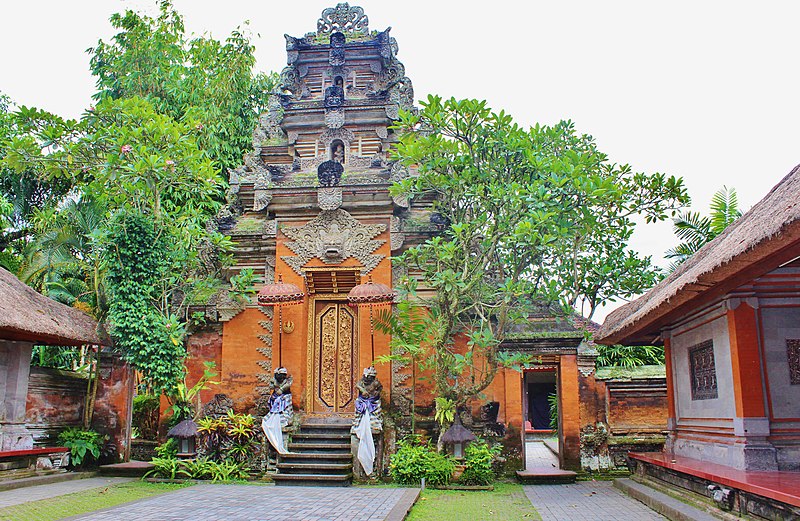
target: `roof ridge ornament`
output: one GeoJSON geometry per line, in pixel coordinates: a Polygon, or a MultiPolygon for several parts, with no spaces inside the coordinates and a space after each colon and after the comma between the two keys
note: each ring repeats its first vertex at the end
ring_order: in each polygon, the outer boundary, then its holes
{"type": "Polygon", "coordinates": [[[329,35],[334,32],[338,31],[344,33],[369,35],[368,18],[362,7],[356,6],[350,6],[348,2],[338,3],[335,8],[327,8],[323,10],[320,18],[317,23],[317,36],[329,35]]]}

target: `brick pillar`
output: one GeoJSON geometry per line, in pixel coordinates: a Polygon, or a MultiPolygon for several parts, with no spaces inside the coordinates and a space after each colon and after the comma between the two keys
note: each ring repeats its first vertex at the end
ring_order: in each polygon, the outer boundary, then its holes
{"type": "Polygon", "coordinates": [[[559,458],[561,468],[571,470],[580,470],[581,465],[580,456],[580,417],[577,355],[560,355],[558,378],[559,412],[559,458]]]}
{"type": "Polygon", "coordinates": [[[31,449],[33,445],[33,438],[25,425],[26,407],[31,356],[32,350],[32,343],[0,340],[0,451],[21,450],[31,449]]]}
{"type": "Polygon", "coordinates": [[[734,427],[735,436],[744,438],[741,466],[745,470],[777,470],[776,451],[766,438],[770,433],[770,426],[766,411],[765,398],[765,390],[759,342],[759,328],[756,299],[730,299],[728,303],[727,318],[729,335],[735,408],[734,427]]]}
{"type": "Polygon", "coordinates": [[[132,414],[132,405],[134,386],[134,374],[132,369],[122,358],[119,354],[101,351],[98,357],[98,383],[92,422],[92,428],[101,433],[108,435],[110,440],[114,443],[121,461],[128,461],[130,457],[130,445],[132,414]]]}

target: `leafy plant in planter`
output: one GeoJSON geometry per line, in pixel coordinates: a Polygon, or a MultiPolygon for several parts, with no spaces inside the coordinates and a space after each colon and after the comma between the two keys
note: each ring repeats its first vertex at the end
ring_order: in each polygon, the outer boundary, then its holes
{"type": "Polygon", "coordinates": [[[107,437],[92,430],[85,430],[75,427],[66,430],[59,434],[58,439],[59,444],[70,449],[70,454],[71,466],[76,467],[85,466],[98,460],[103,443],[107,437]]]}
{"type": "Polygon", "coordinates": [[[427,443],[423,443],[417,435],[411,435],[398,443],[398,450],[391,458],[390,473],[394,481],[399,484],[410,485],[418,485],[423,477],[428,485],[435,486],[444,486],[450,482],[456,464],[451,457],[439,453],[427,443]]]}
{"type": "Polygon", "coordinates": [[[493,482],[495,478],[495,473],[493,469],[493,462],[495,458],[501,450],[500,446],[490,446],[483,440],[479,438],[475,441],[467,445],[465,449],[465,468],[461,478],[462,482],[469,485],[487,485],[493,482]]]}

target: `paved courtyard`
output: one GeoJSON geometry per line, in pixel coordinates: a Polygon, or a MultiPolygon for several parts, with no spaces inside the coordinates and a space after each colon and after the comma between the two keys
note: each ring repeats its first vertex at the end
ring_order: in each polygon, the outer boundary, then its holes
{"type": "Polygon", "coordinates": [[[4,491],[0,491],[0,508],[8,507],[28,502],[57,497],[63,495],[84,491],[96,488],[101,488],[125,482],[131,481],[135,478],[111,477],[94,477],[96,478],[79,479],[55,483],[38,485],[4,491]]]}
{"type": "Polygon", "coordinates": [[[176,521],[184,520],[225,521],[249,520],[257,521],[401,521],[417,496],[418,489],[388,488],[373,488],[279,487],[271,486],[202,484],[162,495],[75,517],[70,519],[86,521],[176,521]]]}
{"type": "Polygon", "coordinates": [[[531,485],[523,487],[527,496],[539,513],[544,521],[653,521],[666,519],[643,504],[623,494],[614,488],[611,481],[599,481],[595,482],[579,482],[567,485],[531,485]]]}

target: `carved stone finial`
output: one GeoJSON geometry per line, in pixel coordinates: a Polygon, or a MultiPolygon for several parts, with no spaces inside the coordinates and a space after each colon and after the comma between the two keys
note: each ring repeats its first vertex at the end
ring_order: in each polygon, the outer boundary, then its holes
{"type": "Polygon", "coordinates": [[[364,13],[363,8],[356,6],[351,6],[346,2],[337,4],[336,8],[328,8],[324,9],[317,23],[317,35],[328,35],[334,32],[338,31],[343,33],[367,35],[369,33],[368,18],[364,13]]]}

